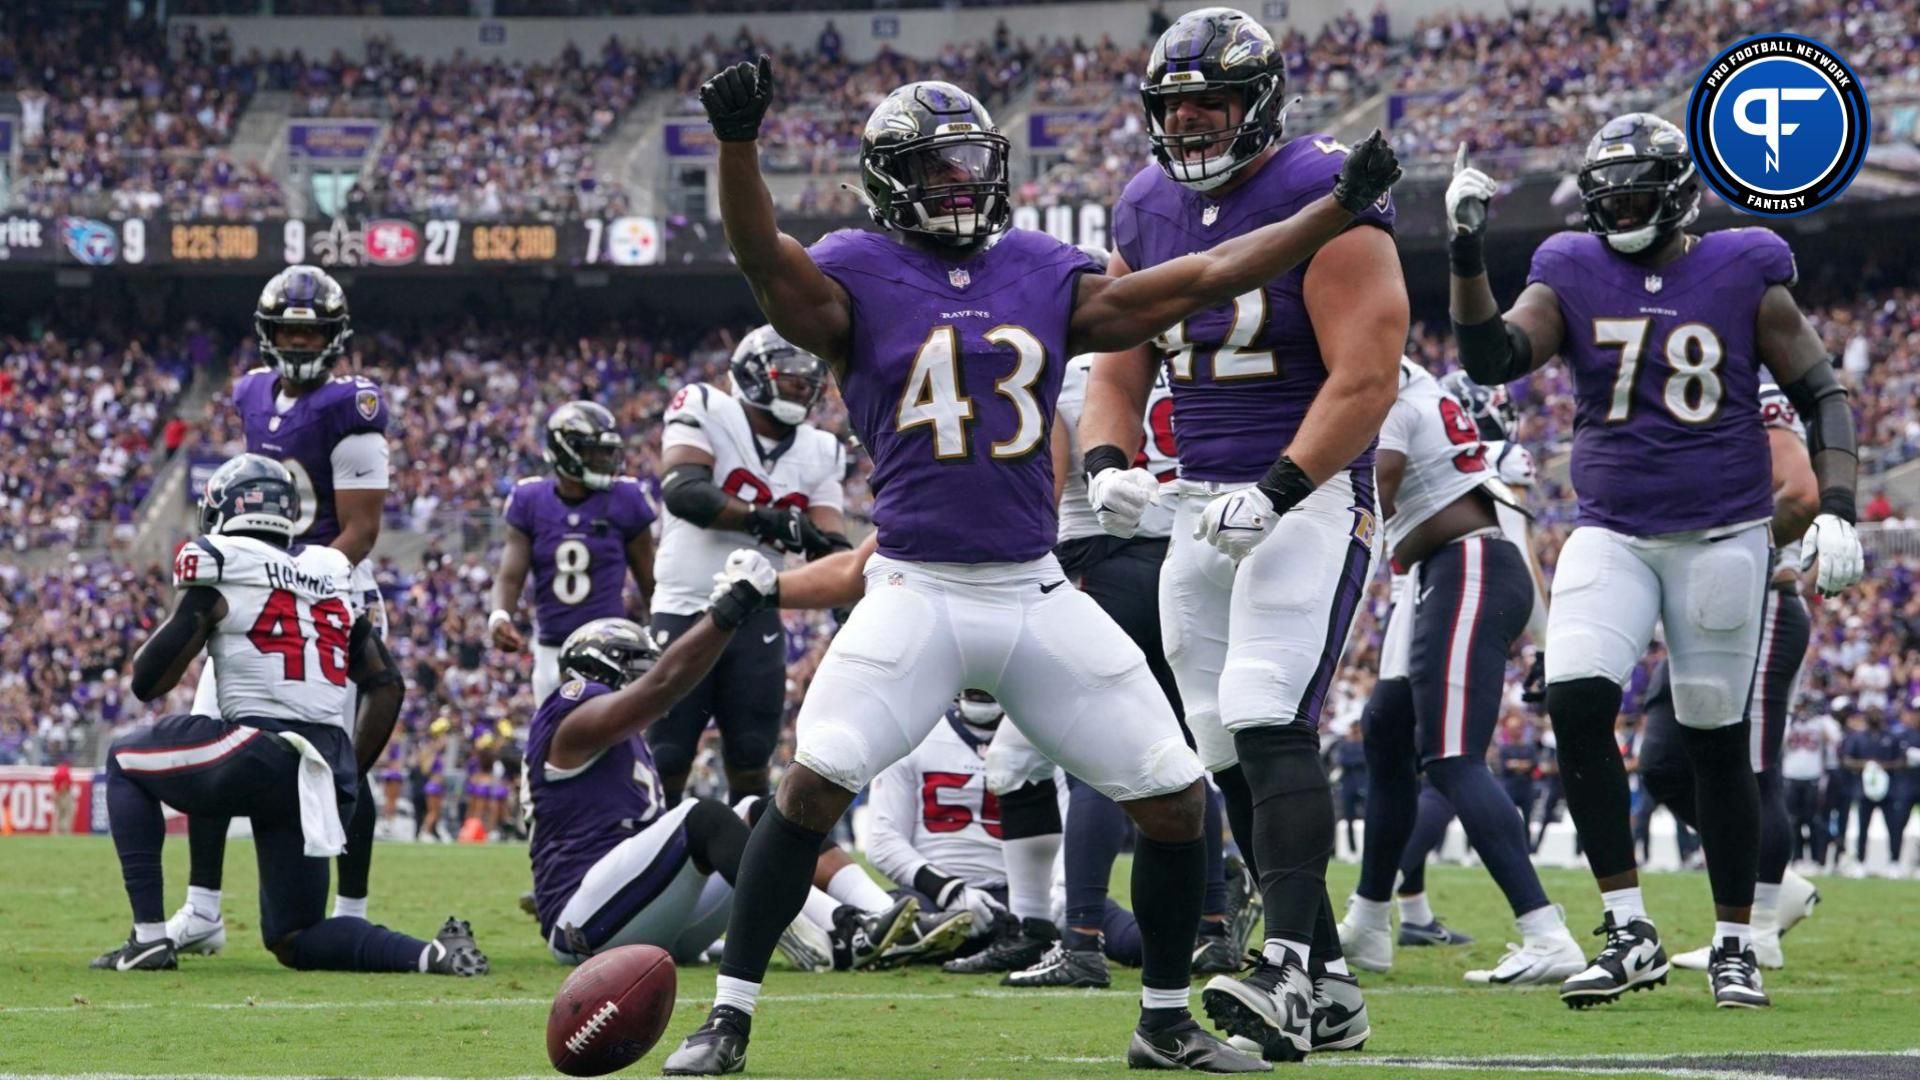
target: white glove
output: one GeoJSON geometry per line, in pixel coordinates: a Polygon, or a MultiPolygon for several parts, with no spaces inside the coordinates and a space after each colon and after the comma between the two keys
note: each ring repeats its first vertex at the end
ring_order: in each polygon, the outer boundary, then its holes
{"type": "Polygon", "coordinates": [[[1817,516],[1803,539],[1799,569],[1806,570],[1817,561],[1816,587],[1824,595],[1832,596],[1858,581],[1863,572],[1864,554],[1854,526],[1835,515],[1823,513],[1817,516]]]}
{"type": "Polygon", "coordinates": [[[1136,468],[1124,470],[1108,467],[1089,480],[1088,500],[1102,527],[1108,534],[1122,538],[1134,537],[1145,509],[1158,498],[1160,484],[1147,470],[1136,468]]]}
{"type": "Polygon", "coordinates": [[[1221,495],[1210,501],[1195,524],[1193,537],[1211,544],[1237,563],[1267,536],[1279,519],[1271,501],[1256,485],[1221,495]]]}
{"type": "Polygon", "coordinates": [[[1444,200],[1450,229],[1456,233],[1480,233],[1485,227],[1484,209],[1497,192],[1497,184],[1485,173],[1466,164],[1466,143],[1462,142],[1457,150],[1452,178],[1446,191],[1444,200]],[[1460,211],[1462,201],[1479,200],[1480,212],[1476,220],[1463,220],[1460,211]]]}
{"type": "Polygon", "coordinates": [[[760,552],[750,549],[736,549],[728,556],[722,571],[714,575],[715,587],[710,598],[710,603],[718,603],[723,596],[733,595],[735,582],[743,582],[764,600],[776,592],[778,573],[772,565],[760,552]]]}
{"type": "Polygon", "coordinates": [[[965,910],[972,915],[972,926],[968,936],[976,938],[990,935],[1001,918],[1007,914],[1007,909],[989,893],[976,887],[967,886],[949,903],[948,910],[965,910]]]}

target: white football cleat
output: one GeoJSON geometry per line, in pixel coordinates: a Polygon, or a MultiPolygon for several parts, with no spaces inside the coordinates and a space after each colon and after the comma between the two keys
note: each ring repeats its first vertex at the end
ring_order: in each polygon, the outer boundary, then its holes
{"type": "Polygon", "coordinates": [[[1588,962],[1578,944],[1563,927],[1559,932],[1528,937],[1520,946],[1508,942],[1506,955],[1491,969],[1468,970],[1464,977],[1466,982],[1479,985],[1522,986],[1557,984],[1585,970],[1588,962]]]}
{"type": "Polygon", "coordinates": [[[781,935],[777,944],[779,951],[799,970],[816,972],[833,970],[833,943],[828,931],[802,916],[795,918],[781,935]]]}
{"type": "Polygon", "coordinates": [[[190,954],[213,955],[221,951],[226,943],[226,932],[223,919],[218,916],[211,920],[206,919],[189,903],[182,906],[166,923],[167,937],[173,941],[176,953],[183,955],[190,954]]]}
{"type": "Polygon", "coordinates": [[[1801,921],[1812,915],[1821,898],[1814,884],[1802,875],[1790,869],[1783,875],[1776,913],[1779,936],[1783,936],[1801,921]]]}
{"type": "Polygon", "coordinates": [[[1373,973],[1386,973],[1391,971],[1394,947],[1394,938],[1391,929],[1364,927],[1352,921],[1351,906],[1348,914],[1336,927],[1344,955],[1351,967],[1373,973]]]}
{"type": "MultiPolygon", "coordinates": [[[[1759,968],[1779,970],[1784,968],[1784,956],[1778,929],[1763,921],[1757,908],[1751,926],[1750,952],[1759,968]]],[[[1702,947],[1672,957],[1672,965],[1688,970],[1709,971],[1712,963],[1712,947],[1702,947]]]]}

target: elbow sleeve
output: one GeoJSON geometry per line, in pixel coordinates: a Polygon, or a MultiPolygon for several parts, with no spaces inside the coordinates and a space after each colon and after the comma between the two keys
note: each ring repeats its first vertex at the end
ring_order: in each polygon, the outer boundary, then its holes
{"type": "Polygon", "coordinates": [[[1463,368],[1475,383],[1489,386],[1500,385],[1525,377],[1533,368],[1532,343],[1524,331],[1497,315],[1480,323],[1468,324],[1452,323],[1463,368]]]}
{"type": "Polygon", "coordinates": [[[679,465],[668,472],[662,483],[663,502],[668,510],[685,521],[700,527],[708,527],[715,521],[726,505],[728,496],[713,483],[711,467],[706,465],[679,465]]]}
{"type": "Polygon", "coordinates": [[[1831,364],[1823,363],[1814,366],[1793,383],[1781,388],[1806,423],[1809,455],[1831,450],[1858,457],[1848,392],[1837,380],[1831,364]]]}

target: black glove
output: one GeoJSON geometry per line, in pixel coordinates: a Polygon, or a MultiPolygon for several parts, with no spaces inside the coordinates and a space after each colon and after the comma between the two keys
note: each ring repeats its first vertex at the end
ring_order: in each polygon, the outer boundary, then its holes
{"type": "Polygon", "coordinates": [[[784,553],[798,553],[807,551],[810,543],[817,548],[825,548],[828,542],[824,534],[804,514],[798,507],[756,507],[751,510],[744,530],[761,542],[771,546],[784,553]]]}
{"type": "Polygon", "coordinates": [[[1546,685],[1544,661],[1544,650],[1537,650],[1530,668],[1523,681],[1521,699],[1524,704],[1537,705],[1545,701],[1546,694],[1546,685]]]}
{"type": "Polygon", "coordinates": [[[756,62],[740,62],[726,68],[701,85],[699,96],[716,137],[723,142],[753,142],[758,137],[762,120],[772,101],[775,86],[769,56],[762,54],[756,62]]]}
{"type": "Polygon", "coordinates": [[[1402,175],[1396,156],[1378,128],[1369,137],[1351,148],[1332,192],[1336,202],[1356,216],[1381,198],[1402,175]]]}
{"type": "Polygon", "coordinates": [[[746,580],[734,580],[727,589],[714,595],[709,607],[709,615],[716,627],[729,632],[735,630],[754,614],[764,608],[777,607],[780,600],[777,579],[771,593],[762,593],[746,580]]]}

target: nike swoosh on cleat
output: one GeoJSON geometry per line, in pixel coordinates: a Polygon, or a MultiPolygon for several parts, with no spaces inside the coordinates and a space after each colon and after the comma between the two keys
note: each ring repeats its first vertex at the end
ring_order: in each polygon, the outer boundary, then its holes
{"type": "Polygon", "coordinates": [[[130,958],[123,957],[116,961],[116,967],[118,971],[124,972],[132,970],[149,957],[164,950],[165,942],[151,946],[136,956],[130,958]]]}
{"type": "Polygon", "coordinates": [[[1064,580],[1052,583],[1041,585],[1039,590],[1044,594],[1049,594],[1062,585],[1067,584],[1064,580]]]}

